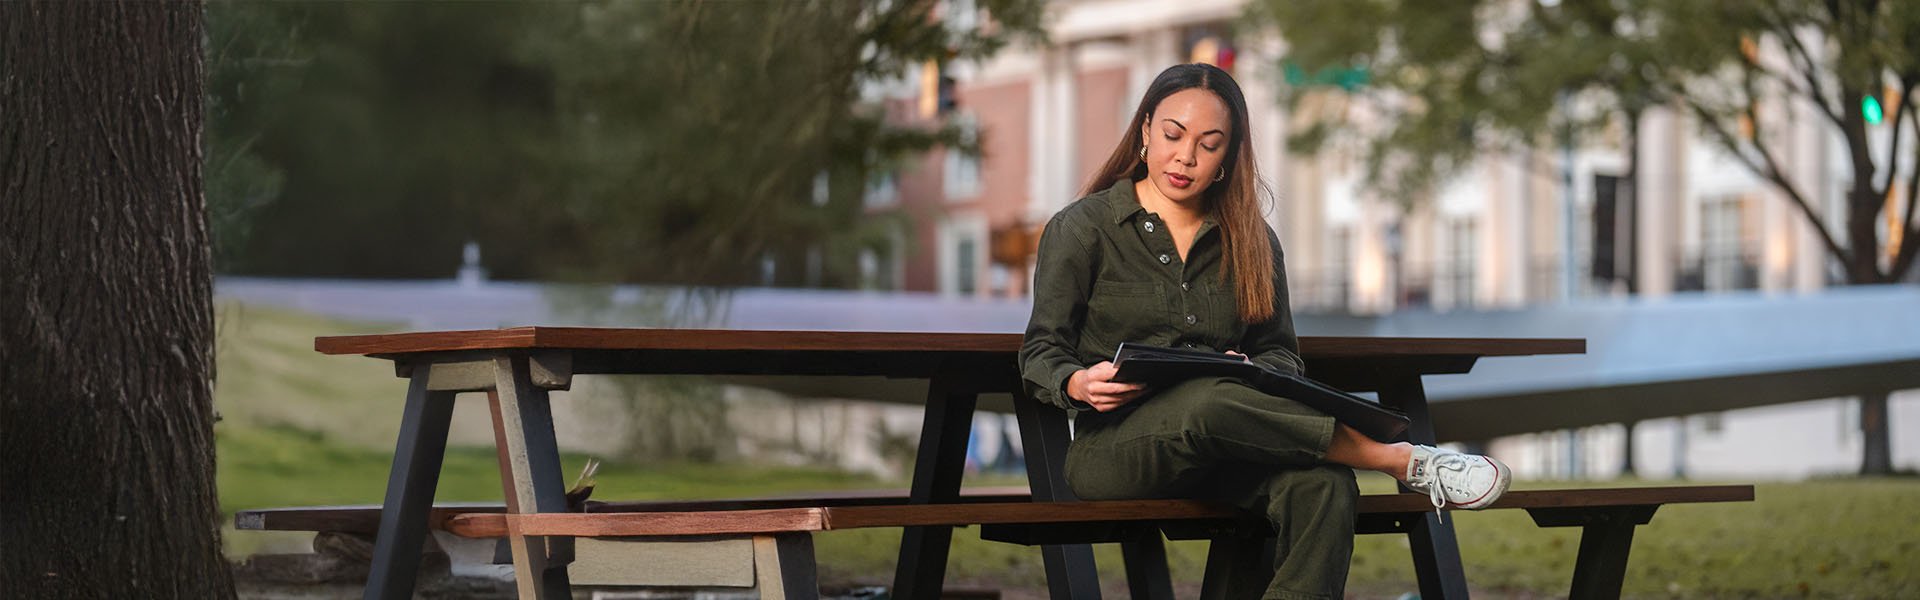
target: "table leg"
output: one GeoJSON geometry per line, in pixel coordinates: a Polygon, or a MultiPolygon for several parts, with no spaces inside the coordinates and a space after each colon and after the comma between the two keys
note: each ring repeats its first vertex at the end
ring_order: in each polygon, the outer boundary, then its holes
{"type": "Polygon", "coordinates": [[[1123,559],[1131,598],[1145,600],[1174,600],[1167,556],[1161,534],[1157,528],[1145,527],[1134,533],[1132,538],[1122,542],[1123,559]]]}
{"type": "MultiPolygon", "coordinates": [[[[1066,483],[1064,473],[1065,456],[1071,438],[1065,411],[1017,393],[1013,401],[1021,435],[1030,486],[1034,501],[1077,501],[1066,483]]],[[[1101,595],[1094,556],[1089,544],[1043,545],[1042,551],[1051,597],[1056,600],[1079,599],[1098,599],[1101,595]]]]}
{"type": "Polygon", "coordinates": [[[1225,600],[1244,590],[1264,590],[1273,572],[1275,545],[1271,537],[1228,535],[1214,538],[1210,542],[1199,598],[1203,600],[1225,600]],[[1253,582],[1249,578],[1259,578],[1253,582]]]}
{"type": "Polygon", "coordinates": [[[1527,510],[1540,527],[1578,526],[1583,528],[1570,595],[1571,599],[1606,598],[1619,598],[1622,589],[1634,531],[1637,526],[1649,523],[1659,505],[1631,505],[1614,507],[1573,509],[1537,508],[1527,510]]]}
{"type": "MultiPolygon", "coordinates": [[[[930,383],[926,408],[913,474],[910,503],[920,504],[957,501],[964,469],[965,456],[977,394],[952,375],[935,376],[930,383]]],[[[892,597],[901,599],[928,600],[939,598],[942,592],[947,559],[952,535],[952,527],[908,527],[903,533],[892,597]]]]}
{"type": "Polygon", "coordinates": [[[1584,528],[1576,565],[1570,597],[1576,600],[1590,598],[1620,598],[1635,526],[1631,524],[1618,523],[1590,524],[1584,528]]]}
{"type": "MultiPolygon", "coordinates": [[[[1413,559],[1423,598],[1467,598],[1468,592],[1455,534],[1451,523],[1440,519],[1435,513],[1425,513],[1413,526],[1408,534],[1413,559]]],[[[1435,437],[1422,382],[1418,375],[1403,375],[1388,379],[1378,392],[1382,404],[1403,411],[1412,419],[1408,434],[1409,441],[1418,444],[1435,444],[1435,437]]],[[[1411,491],[1402,486],[1402,492],[1411,491]]]]}
{"type": "MultiPolygon", "coordinates": [[[[548,391],[532,384],[528,359],[525,355],[494,359],[496,398],[494,419],[497,439],[504,441],[507,477],[502,481],[509,513],[567,512],[558,450],[554,432],[548,391]]],[[[572,560],[572,538],[515,535],[510,531],[509,541],[512,551],[519,594],[522,599],[563,599],[571,597],[566,567],[572,560]]]]}
{"type": "Polygon", "coordinates": [[[454,400],[452,392],[430,392],[427,387],[430,367],[424,365],[415,369],[411,378],[380,520],[369,578],[362,597],[368,599],[411,599],[438,479],[442,465],[454,400]]]}

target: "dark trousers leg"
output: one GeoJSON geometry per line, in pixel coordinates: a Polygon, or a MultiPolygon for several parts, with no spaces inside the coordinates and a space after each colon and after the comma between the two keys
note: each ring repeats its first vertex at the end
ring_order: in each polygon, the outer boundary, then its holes
{"type": "Polygon", "coordinates": [[[1216,540],[1209,556],[1207,585],[1213,597],[1246,600],[1265,597],[1306,598],[1342,598],[1352,554],[1355,519],[1359,494],[1352,469],[1337,464],[1303,468],[1252,466],[1222,470],[1210,486],[1214,499],[1265,517],[1273,533],[1254,547],[1216,540]]]}
{"type": "MultiPolygon", "coordinates": [[[[1035,502],[1078,500],[1070,490],[1065,478],[1065,458],[1071,437],[1065,411],[1016,393],[1014,403],[1022,439],[1030,487],[1035,502]]],[[[1101,596],[1094,557],[1090,546],[1086,544],[1046,545],[1041,548],[1051,597],[1055,600],[1082,599],[1097,599],[1101,596]]]]}
{"type": "Polygon", "coordinates": [[[1237,552],[1231,543],[1217,543],[1209,563],[1215,574],[1208,590],[1223,597],[1260,598],[1279,563],[1289,576],[1275,590],[1296,596],[1323,597],[1336,596],[1344,584],[1351,544],[1354,503],[1357,494],[1351,469],[1329,467],[1319,462],[1334,433],[1334,420],[1297,402],[1267,395],[1231,379],[1194,379],[1164,389],[1128,414],[1082,417],[1080,434],[1068,459],[1069,481],[1077,493],[1088,499],[1187,497],[1220,501],[1263,515],[1281,535],[1269,544],[1277,561],[1256,560],[1264,550],[1237,552]],[[1306,549],[1293,555],[1282,551],[1294,548],[1306,549]]]}
{"type": "MultiPolygon", "coordinates": [[[[957,377],[937,376],[930,383],[926,410],[914,468],[910,502],[916,504],[954,501],[958,499],[976,394],[963,386],[957,377]]],[[[944,574],[952,536],[952,527],[908,527],[903,533],[893,590],[893,598],[920,600],[938,599],[943,590],[944,574]]]]}
{"type": "Polygon", "coordinates": [[[411,599],[438,479],[443,462],[454,397],[452,392],[428,392],[427,385],[431,367],[422,364],[412,374],[383,506],[369,579],[362,596],[368,599],[411,599]]]}

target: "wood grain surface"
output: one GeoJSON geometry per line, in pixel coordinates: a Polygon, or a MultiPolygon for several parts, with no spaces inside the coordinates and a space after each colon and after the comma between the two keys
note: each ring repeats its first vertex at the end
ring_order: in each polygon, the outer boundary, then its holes
{"type": "MultiPolygon", "coordinates": [[[[623,536],[724,534],[833,530],[880,527],[947,526],[1248,518],[1246,514],[1231,508],[1193,500],[1121,500],[1076,502],[1004,502],[869,506],[824,506],[750,510],[667,512],[575,513],[512,515],[493,513],[461,513],[445,520],[446,530],[467,537],[501,537],[512,528],[524,535],[623,536]]],[[[1488,509],[1577,508],[1752,501],[1755,489],[1750,485],[1718,485],[1511,491],[1488,509]]],[[[1433,509],[1429,499],[1421,494],[1375,494],[1360,497],[1357,509],[1360,514],[1417,514],[1433,509]]]]}
{"type": "MultiPolygon", "coordinates": [[[[519,327],[506,329],[321,337],[315,339],[315,349],[323,354],[400,356],[419,353],[514,349],[761,351],[805,352],[814,351],[851,352],[957,352],[1013,355],[1023,341],[1021,334],[886,332],[792,331],[546,327],[519,327]]],[[[1302,355],[1308,358],[1402,356],[1510,356],[1585,353],[1585,340],[1554,338],[1407,338],[1385,337],[1303,337],[1300,342],[1302,355]]]]}

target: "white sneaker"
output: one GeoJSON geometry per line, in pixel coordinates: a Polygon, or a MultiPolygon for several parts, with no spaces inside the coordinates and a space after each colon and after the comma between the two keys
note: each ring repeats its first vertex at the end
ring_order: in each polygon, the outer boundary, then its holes
{"type": "Polygon", "coordinates": [[[1407,469],[1406,485],[1416,491],[1428,494],[1437,510],[1450,504],[1462,509],[1479,509],[1492,504],[1507,490],[1511,480],[1511,471],[1507,466],[1488,456],[1466,454],[1429,446],[1415,445],[1407,469]]]}

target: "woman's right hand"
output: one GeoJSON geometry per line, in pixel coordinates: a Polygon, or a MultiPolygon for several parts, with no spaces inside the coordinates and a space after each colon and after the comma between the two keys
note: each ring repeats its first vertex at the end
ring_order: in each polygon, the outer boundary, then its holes
{"type": "Polygon", "coordinates": [[[1138,383],[1122,383],[1110,381],[1118,369],[1109,361],[1104,361],[1090,367],[1074,372],[1070,377],[1067,384],[1067,393],[1071,398],[1091,405],[1097,412],[1108,412],[1114,410],[1134,400],[1146,391],[1146,385],[1138,383]]]}

